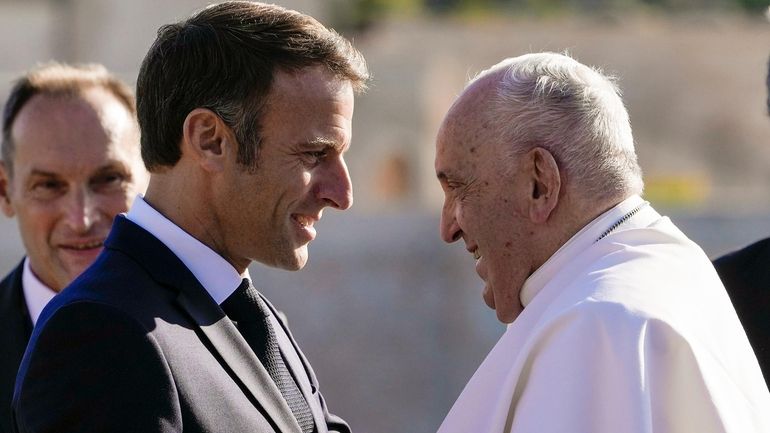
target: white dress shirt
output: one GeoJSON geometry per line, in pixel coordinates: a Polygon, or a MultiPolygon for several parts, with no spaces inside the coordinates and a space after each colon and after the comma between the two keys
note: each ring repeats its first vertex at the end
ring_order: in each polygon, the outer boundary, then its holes
{"type": "Polygon", "coordinates": [[[34,274],[30,267],[28,258],[25,258],[24,261],[22,275],[22,288],[25,301],[33,326],[35,325],[43,309],[57,293],[41,281],[34,274]]]}
{"type": "Polygon", "coordinates": [[[243,278],[250,278],[248,268],[240,275],[231,264],[210,248],[183,230],[148,204],[144,199],[142,195],[138,195],[126,216],[130,220],[157,238],[173,252],[191,272],[217,304],[221,304],[237,289],[243,278]]]}

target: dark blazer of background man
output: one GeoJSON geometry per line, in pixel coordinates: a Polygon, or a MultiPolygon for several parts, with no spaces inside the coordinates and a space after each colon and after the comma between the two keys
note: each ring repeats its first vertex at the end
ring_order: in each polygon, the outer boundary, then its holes
{"type": "MultiPolygon", "coordinates": [[[[719,275],[722,280],[744,328],[761,367],[767,385],[770,390],[770,238],[766,238],[737,251],[725,255],[715,260],[714,265],[719,275]]],[[[767,105],[768,113],[770,113],[770,65],[769,63],[766,84],[768,92],[767,105]]]]}
{"type": "Polygon", "coordinates": [[[2,161],[0,168],[0,205],[6,216],[16,217],[27,256],[0,283],[0,432],[11,432],[11,402],[16,374],[35,322],[46,303],[94,261],[100,252],[115,215],[128,209],[131,201],[146,185],[147,174],[141,160],[133,91],[99,65],[72,66],[60,64],[48,64],[30,71],[16,82],[5,105],[3,118],[2,161]]]}
{"type": "Polygon", "coordinates": [[[141,66],[136,88],[143,160],[151,175],[145,198],[137,198],[127,215],[117,217],[103,251],[95,263],[47,306],[35,328],[17,378],[13,407],[19,432],[349,432],[346,422],[328,413],[312,370],[285,326],[262,296],[249,288],[248,265],[253,261],[290,270],[302,269],[307,259],[307,245],[316,235],[314,227],[325,207],[346,210],[352,203],[351,183],[343,155],[350,145],[354,90],[362,89],[368,76],[362,56],[344,39],[307,16],[272,5],[247,2],[227,2],[207,7],[184,21],[162,27],[141,66]],[[252,337],[252,316],[268,323],[262,336],[280,346],[279,360],[259,361],[264,354],[252,337]],[[287,375],[276,378],[274,364],[284,364],[287,375]],[[289,395],[279,383],[292,383],[296,393],[289,395]],[[251,314],[238,316],[233,309],[252,308],[251,314]]]}

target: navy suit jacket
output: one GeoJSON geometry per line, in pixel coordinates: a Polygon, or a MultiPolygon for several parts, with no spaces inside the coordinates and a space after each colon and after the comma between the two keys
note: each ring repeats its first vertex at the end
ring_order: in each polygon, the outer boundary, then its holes
{"type": "Polygon", "coordinates": [[[758,360],[764,376],[766,383],[770,389],[770,237],[742,249],[723,256],[714,261],[715,267],[726,288],[758,360]]]}
{"type": "Polygon", "coordinates": [[[22,275],[23,267],[20,263],[16,268],[9,273],[0,283],[0,433],[8,433],[12,432],[11,421],[11,403],[16,375],[32,331],[32,324],[24,298],[22,286],[22,275]]]}
{"type": "MultiPolygon", "coordinates": [[[[117,216],[103,252],[92,265],[45,308],[34,330],[17,377],[13,406],[15,421],[19,432],[301,432],[287,404],[267,372],[234,325],[181,261],[159,240],[123,216],[117,216]]],[[[319,433],[330,431],[349,433],[347,423],[327,412],[314,373],[282,321],[289,343],[281,346],[287,360],[287,364],[311,408],[319,433]]]]}

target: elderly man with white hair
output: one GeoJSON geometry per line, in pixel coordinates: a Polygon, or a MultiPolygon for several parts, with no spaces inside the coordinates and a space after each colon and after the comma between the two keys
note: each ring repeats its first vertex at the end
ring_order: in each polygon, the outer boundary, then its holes
{"type": "Polygon", "coordinates": [[[628,116],[614,83],[600,72],[561,54],[540,53],[506,59],[472,80],[447,114],[438,134],[435,167],[445,195],[440,234],[447,243],[462,239],[476,260],[476,271],[484,282],[483,299],[509,327],[468,383],[438,433],[647,433],[770,432],[770,398],[756,359],[716,272],[702,250],[640,197],[643,187],[628,116]]]}

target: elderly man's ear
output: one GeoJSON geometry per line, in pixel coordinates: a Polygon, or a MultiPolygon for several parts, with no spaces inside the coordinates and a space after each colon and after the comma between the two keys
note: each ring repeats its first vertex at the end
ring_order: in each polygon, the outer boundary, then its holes
{"type": "Polygon", "coordinates": [[[526,154],[531,182],[532,191],[531,192],[529,210],[530,219],[535,223],[540,224],[547,222],[558,202],[561,188],[561,178],[558,166],[552,154],[544,148],[536,147],[526,154]]]}
{"type": "Polygon", "coordinates": [[[0,208],[5,216],[10,218],[15,216],[15,211],[11,203],[9,193],[10,183],[10,174],[7,169],[4,162],[0,160],[0,208]]]}
{"type": "Polygon", "coordinates": [[[237,152],[233,134],[231,130],[217,114],[208,109],[196,108],[187,115],[183,125],[182,153],[191,155],[199,165],[209,172],[219,172],[224,170],[227,157],[230,152],[237,152]]]}

